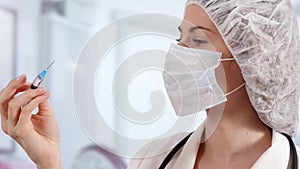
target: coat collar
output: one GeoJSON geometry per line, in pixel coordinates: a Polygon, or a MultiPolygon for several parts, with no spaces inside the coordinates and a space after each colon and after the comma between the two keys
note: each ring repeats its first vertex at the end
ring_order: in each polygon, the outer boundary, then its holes
{"type": "MultiPolygon", "coordinates": [[[[271,145],[260,157],[251,168],[252,169],[270,168],[275,169],[280,169],[287,168],[290,154],[289,142],[288,141],[283,135],[273,130],[272,135],[272,141],[271,145]]],[[[201,137],[204,131],[205,123],[205,122],[199,126],[197,130],[193,133],[183,148],[177,159],[174,165],[180,169],[189,168],[194,168],[194,164],[196,160],[197,154],[199,148],[200,142],[201,137]]]]}

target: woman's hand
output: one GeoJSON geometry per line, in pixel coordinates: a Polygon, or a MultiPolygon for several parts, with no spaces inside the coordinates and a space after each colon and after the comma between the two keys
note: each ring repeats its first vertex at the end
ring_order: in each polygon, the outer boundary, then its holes
{"type": "Polygon", "coordinates": [[[2,130],[9,135],[19,143],[29,156],[36,164],[39,169],[57,169],[61,168],[60,141],[59,128],[55,118],[55,114],[49,102],[49,93],[40,87],[34,90],[30,89],[30,84],[26,82],[26,75],[21,76],[12,80],[5,88],[0,91],[0,109],[2,130]],[[36,108],[38,108],[38,114],[32,114],[32,111],[36,108]]]}

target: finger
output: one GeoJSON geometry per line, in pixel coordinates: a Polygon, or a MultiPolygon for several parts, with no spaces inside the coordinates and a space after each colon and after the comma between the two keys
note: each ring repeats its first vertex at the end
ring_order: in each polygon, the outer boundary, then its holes
{"type": "Polygon", "coordinates": [[[25,91],[29,89],[31,85],[32,84],[28,82],[23,84],[18,88],[17,89],[16,91],[15,94],[25,91]]]}
{"type": "Polygon", "coordinates": [[[26,76],[24,75],[22,75],[10,81],[8,85],[3,89],[2,90],[0,97],[0,104],[1,104],[7,101],[8,100],[10,100],[16,92],[18,88],[24,84],[26,80],[26,76]]]}
{"type": "Polygon", "coordinates": [[[8,113],[8,127],[10,128],[14,128],[17,123],[17,122],[19,118],[20,110],[21,112],[20,108],[23,107],[22,109],[23,109],[25,105],[29,103],[30,101],[36,97],[45,93],[46,92],[45,89],[40,87],[41,88],[39,88],[35,90],[29,90],[23,93],[9,102],[8,113]]]}
{"type": "MultiPolygon", "coordinates": [[[[38,106],[39,110],[38,115],[45,116],[55,116],[54,112],[50,103],[49,99],[46,100],[40,104],[38,106]]],[[[50,93],[48,92],[47,92],[49,96],[50,98],[50,93]]]]}
{"type": "MultiPolygon", "coordinates": [[[[6,133],[7,135],[8,126],[7,128],[8,114],[8,101],[10,100],[6,101],[5,102],[0,104],[0,108],[1,120],[1,127],[5,134],[6,133]]],[[[21,85],[14,94],[25,91],[30,87],[30,83],[26,83],[22,85],[21,85]]],[[[1,96],[1,92],[4,90],[1,90],[0,94],[1,96]]]]}
{"type": "MultiPolygon", "coordinates": [[[[8,104],[8,102],[11,100],[8,100],[0,104],[0,108],[1,118],[3,120],[7,120],[8,116],[7,118],[8,104]]],[[[30,83],[26,83],[24,84],[17,89],[15,93],[16,94],[20,92],[24,92],[24,91],[28,90],[29,86],[30,88],[30,83]]],[[[12,97],[11,99],[13,99],[12,97]]]]}
{"type": "Polygon", "coordinates": [[[39,106],[39,105],[48,100],[49,96],[49,92],[47,92],[42,95],[38,96],[32,100],[25,106],[22,109],[20,115],[19,120],[17,125],[20,126],[25,126],[31,122],[32,112],[33,110],[39,106]]]}
{"type": "MultiPolygon", "coordinates": [[[[8,91],[8,90],[9,89],[5,88],[0,91],[0,110],[1,114],[3,112],[7,112],[7,105],[8,101],[12,99],[14,95],[18,93],[19,92],[21,92],[27,90],[29,85],[31,84],[27,83],[19,83],[21,84],[17,87],[15,92],[11,95],[7,95],[8,91]]],[[[17,80],[12,80],[9,85],[6,86],[8,86],[12,85],[13,82],[17,80]]],[[[26,76],[25,79],[23,78],[24,79],[22,80],[26,80],[26,76]]],[[[22,77],[24,76],[20,76],[22,77]]]]}

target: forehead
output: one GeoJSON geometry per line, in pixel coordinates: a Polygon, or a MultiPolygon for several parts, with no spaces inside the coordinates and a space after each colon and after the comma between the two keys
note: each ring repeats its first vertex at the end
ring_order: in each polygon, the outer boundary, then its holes
{"type": "Polygon", "coordinates": [[[213,23],[207,14],[199,5],[195,4],[190,4],[192,5],[188,5],[185,10],[184,19],[181,24],[181,26],[187,27],[198,26],[204,27],[209,29],[213,31],[214,32],[217,30],[213,23]]]}

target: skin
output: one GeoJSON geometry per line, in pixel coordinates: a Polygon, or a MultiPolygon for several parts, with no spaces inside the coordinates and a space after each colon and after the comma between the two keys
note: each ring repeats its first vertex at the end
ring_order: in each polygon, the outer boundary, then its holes
{"type": "MultiPolygon", "coordinates": [[[[205,168],[216,169],[249,169],[257,160],[271,145],[272,136],[269,128],[261,122],[250,102],[245,87],[242,88],[228,96],[224,109],[223,115],[219,124],[214,132],[205,142],[200,145],[195,163],[195,169],[205,168]]],[[[191,25],[204,27],[199,29],[210,41],[215,50],[222,53],[222,58],[231,58],[233,57],[226,45],[217,29],[204,10],[197,5],[189,5],[186,9],[184,20],[180,26],[181,30],[182,30],[181,39],[178,44],[183,46],[190,47],[191,45],[185,41],[191,33],[188,31],[191,25]],[[186,22],[192,23],[187,25],[186,22]]],[[[225,93],[231,91],[241,85],[244,81],[240,69],[235,61],[222,62],[222,64],[226,79],[227,88],[225,93]]],[[[208,45],[204,43],[203,46],[204,49],[209,49],[208,45]]],[[[201,48],[200,44],[197,48],[201,48]]]]}
{"type": "Polygon", "coordinates": [[[42,88],[39,88],[35,90],[30,89],[30,84],[26,82],[26,75],[21,76],[12,80],[5,88],[1,90],[0,95],[1,126],[3,131],[17,141],[37,166],[40,169],[57,169],[61,168],[60,141],[59,128],[55,118],[55,114],[49,102],[49,93],[42,88]],[[39,108],[37,114],[32,114],[32,112],[35,108],[39,108]]]}
{"type": "MultiPolygon", "coordinates": [[[[36,164],[39,169],[57,169],[61,168],[60,142],[59,129],[55,118],[55,114],[49,102],[49,93],[42,88],[38,90],[33,90],[29,89],[30,84],[26,83],[26,75],[21,76],[12,80],[5,88],[0,91],[0,106],[2,130],[9,135],[19,143],[29,156],[36,164]],[[38,107],[38,114],[32,114],[32,111],[38,107]]],[[[228,96],[225,106],[222,118],[215,131],[205,142],[200,145],[194,167],[196,169],[204,168],[215,169],[249,169],[257,160],[271,145],[271,133],[269,128],[261,122],[250,102],[244,86],[242,88],[228,96]]],[[[217,51],[222,53],[222,58],[232,58],[232,55],[225,44],[216,28],[202,8],[197,5],[191,5],[186,8],[184,20],[180,26],[180,30],[182,31],[181,38],[178,44],[183,46],[213,50],[213,48],[217,51]],[[195,38],[203,40],[209,40],[211,44],[203,43],[193,43],[195,38]],[[198,33],[188,31],[193,26],[200,26],[203,28],[197,28],[198,33]],[[187,21],[192,24],[187,24],[187,21]]],[[[227,87],[224,92],[231,91],[244,82],[240,69],[235,61],[221,62],[225,73],[227,87]]]]}

